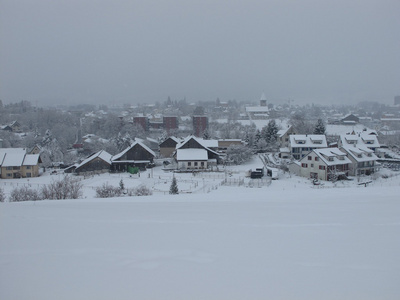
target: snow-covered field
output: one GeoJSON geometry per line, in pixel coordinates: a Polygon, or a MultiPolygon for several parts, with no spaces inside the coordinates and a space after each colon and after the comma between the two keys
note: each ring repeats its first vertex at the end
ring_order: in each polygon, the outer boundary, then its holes
{"type": "MultiPolygon", "coordinates": [[[[334,189],[331,183],[315,188],[305,179],[281,174],[281,179],[259,188],[246,187],[247,181],[240,187],[218,185],[225,175],[213,177],[188,174],[177,174],[179,189],[184,191],[178,195],[168,195],[171,175],[158,168],[135,177],[127,175],[104,175],[83,179],[85,199],[73,200],[0,203],[0,299],[254,299],[400,299],[400,197],[400,176],[377,180],[365,187],[354,182],[338,183],[334,189]],[[157,189],[152,196],[96,199],[94,188],[106,182],[117,186],[121,177],[128,188],[141,184],[157,189]]],[[[231,179],[244,177],[244,170],[260,166],[256,159],[248,165],[234,168],[227,173],[231,179]]],[[[45,175],[29,181],[30,186],[40,186],[56,176],[45,175]]],[[[11,188],[10,181],[0,181],[7,193],[11,188]]]]}

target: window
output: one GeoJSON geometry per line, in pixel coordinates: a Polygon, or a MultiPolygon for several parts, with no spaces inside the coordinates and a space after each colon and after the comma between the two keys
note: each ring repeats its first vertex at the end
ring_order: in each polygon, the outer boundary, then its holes
{"type": "Polygon", "coordinates": [[[325,166],[321,165],[319,167],[320,170],[325,170],[326,169],[325,166]]]}
{"type": "Polygon", "coordinates": [[[308,156],[308,160],[312,160],[312,157],[310,156],[308,156]]]}
{"type": "Polygon", "coordinates": [[[26,166],[26,169],[29,170],[31,169],[31,166],[26,166]]]}
{"type": "Polygon", "coordinates": [[[317,157],[315,157],[315,161],[319,161],[319,158],[317,157]]]}
{"type": "Polygon", "coordinates": [[[198,162],[194,162],[194,166],[197,167],[198,166],[198,162]]]}
{"type": "Polygon", "coordinates": [[[305,168],[309,167],[308,166],[306,163],[302,163],[302,167],[305,168]]]}
{"type": "Polygon", "coordinates": [[[15,167],[14,165],[13,170],[20,170],[20,167],[16,166],[15,167]]]}
{"type": "Polygon", "coordinates": [[[190,167],[191,166],[191,162],[188,162],[188,166],[190,167]]]}
{"type": "Polygon", "coordinates": [[[12,170],[12,167],[6,167],[6,170],[12,170]]]}
{"type": "Polygon", "coordinates": [[[32,177],[30,172],[28,172],[27,174],[26,172],[26,177],[32,177]]]}
{"type": "Polygon", "coordinates": [[[204,162],[201,162],[201,167],[204,167],[204,162]]]}
{"type": "Polygon", "coordinates": [[[314,168],[314,164],[311,164],[311,168],[314,168]]]}
{"type": "Polygon", "coordinates": [[[12,177],[12,173],[7,173],[7,175],[6,176],[11,178],[12,177]]]}

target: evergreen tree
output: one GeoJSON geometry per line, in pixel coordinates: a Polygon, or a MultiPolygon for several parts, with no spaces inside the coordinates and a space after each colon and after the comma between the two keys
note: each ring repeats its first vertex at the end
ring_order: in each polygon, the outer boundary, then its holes
{"type": "Polygon", "coordinates": [[[254,141],[254,145],[257,145],[258,143],[261,139],[261,133],[259,129],[257,129],[255,134],[254,141]]]}
{"type": "Polygon", "coordinates": [[[177,185],[177,181],[174,175],[173,177],[170,188],[169,193],[170,194],[179,194],[178,186],[177,185]]]}
{"type": "Polygon", "coordinates": [[[275,143],[277,140],[278,136],[278,132],[279,130],[275,120],[274,119],[270,120],[267,126],[266,132],[267,130],[267,135],[266,142],[269,143],[275,143]]]}
{"type": "Polygon", "coordinates": [[[122,178],[119,183],[120,190],[123,191],[125,188],[125,186],[122,178]]]}
{"type": "Polygon", "coordinates": [[[206,128],[203,133],[203,139],[206,140],[210,140],[211,138],[211,136],[208,129],[206,128]]]}
{"type": "Polygon", "coordinates": [[[312,133],[319,135],[324,135],[326,130],[326,128],[324,122],[323,123],[322,119],[318,119],[317,124],[315,126],[314,132],[312,133]]]}

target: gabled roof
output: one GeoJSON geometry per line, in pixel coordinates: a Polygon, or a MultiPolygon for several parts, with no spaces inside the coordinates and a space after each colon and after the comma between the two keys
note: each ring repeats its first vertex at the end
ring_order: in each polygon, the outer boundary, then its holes
{"type": "Polygon", "coordinates": [[[291,147],[302,147],[321,148],[326,148],[327,146],[326,136],[324,135],[290,135],[289,138],[291,147]],[[303,143],[298,143],[301,142],[303,143]]]}
{"type": "Polygon", "coordinates": [[[378,158],[371,149],[368,148],[364,146],[359,146],[361,147],[355,146],[351,146],[347,145],[342,147],[343,150],[347,152],[348,155],[356,161],[358,162],[375,161],[378,159],[378,158]]]}
{"type": "Polygon", "coordinates": [[[181,142],[178,138],[174,136],[171,136],[169,137],[163,141],[159,144],[161,146],[166,142],[170,140],[171,140],[177,144],[179,144],[181,142]]]}
{"type": "Polygon", "coordinates": [[[284,129],[279,130],[277,133],[278,136],[281,137],[285,135],[292,127],[293,126],[290,126],[284,129]]]}
{"type": "Polygon", "coordinates": [[[148,147],[142,143],[137,141],[132,144],[132,145],[128,147],[124,150],[118,154],[114,155],[111,159],[113,161],[120,159],[120,158],[130,150],[137,145],[141,146],[143,148],[155,157],[156,156],[154,152],[148,147]]]}
{"type": "MultiPolygon", "coordinates": [[[[207,140],[204,140],[196,137],[192,135],[191,135],[187,137],[182,141],[182,142],[176,145],[176,149],[180,149],[181,148],[187,143],[191,140],[193,140],[195,141],[206,150],[211,152],[217,155],[219,155],[218,153],[213,150],[212,150],[207,146],[205,145],[210,144],[212,143],[207,140]],[[205,142],[206,141],[208,142],[205,142]]],[[[216,140],[211,140],[216,142],[216,146],[213,145],[212,147],[218,147],[218,141],[216,140]]],[[[211,142],[213,143],[215,142],[211,142]]]]}
{"type": "Polygon", "coordinates": [[[40,155],[38,154],[26,154],[23,163],[23,165],[29,166],[33,166],[39,164],[37,163],[41,162],[40,160],[40,155]]]}
{"type": "Polygon", "coordinates": [[[380,146],[379,142],[376,135],[372,134],[362,133],[358,134],[351,134],[341,135],[340,138],[341,144],[344,146],[351,146],[355,144],[359,147],[360,146],[365,146],[369,148],[379,148],[380,146]]]}
{"type": "MultiPolygon", "coordinates": [[[[313,151],[326,165],[330,166],[346,164],[351,164],[351,163],[350,159],[345,155],[347,154],[341,151],[337,148],[324,148],[322,149],[314,149],[313,151]]],[[[307,159],[306,155],[302,160],[307,159]]]]}
{"type": "Polygon", "coordinates": [[[22,166],[25,157],[25,153],[6,153],[2,163],[2,167],[7,167],[22,166]]]}
{"type": "Polygon", "coordinates": [[[103,150],[100,151],[90,156],[80,163],[81,164],[76,165],[76,167],[77,169],[81,167],[91,161],[97,158],[99,158],[111,165],[111,161],[112,155],[107,152],[103,150]]]}

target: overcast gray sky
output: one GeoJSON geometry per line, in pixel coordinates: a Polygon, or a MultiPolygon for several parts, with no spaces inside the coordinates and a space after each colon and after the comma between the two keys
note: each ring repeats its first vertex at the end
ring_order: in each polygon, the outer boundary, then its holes
{"type": "Polygon", "coordinates": [[[272,101],[291,99],[299,103],[356,103],[363,100],[373,100],[391,104],[395,95],[400,94],[400,0],[394,0],[331,0],[262,1],[206,0],[142,0],[0,0],[0,97],[5,103],[24,100],[40,103],[127,103],[165,101],[169,95],[173,99],[186,99],[190,101],[222,99],[258,100],[263,92],[272,101]]]}

